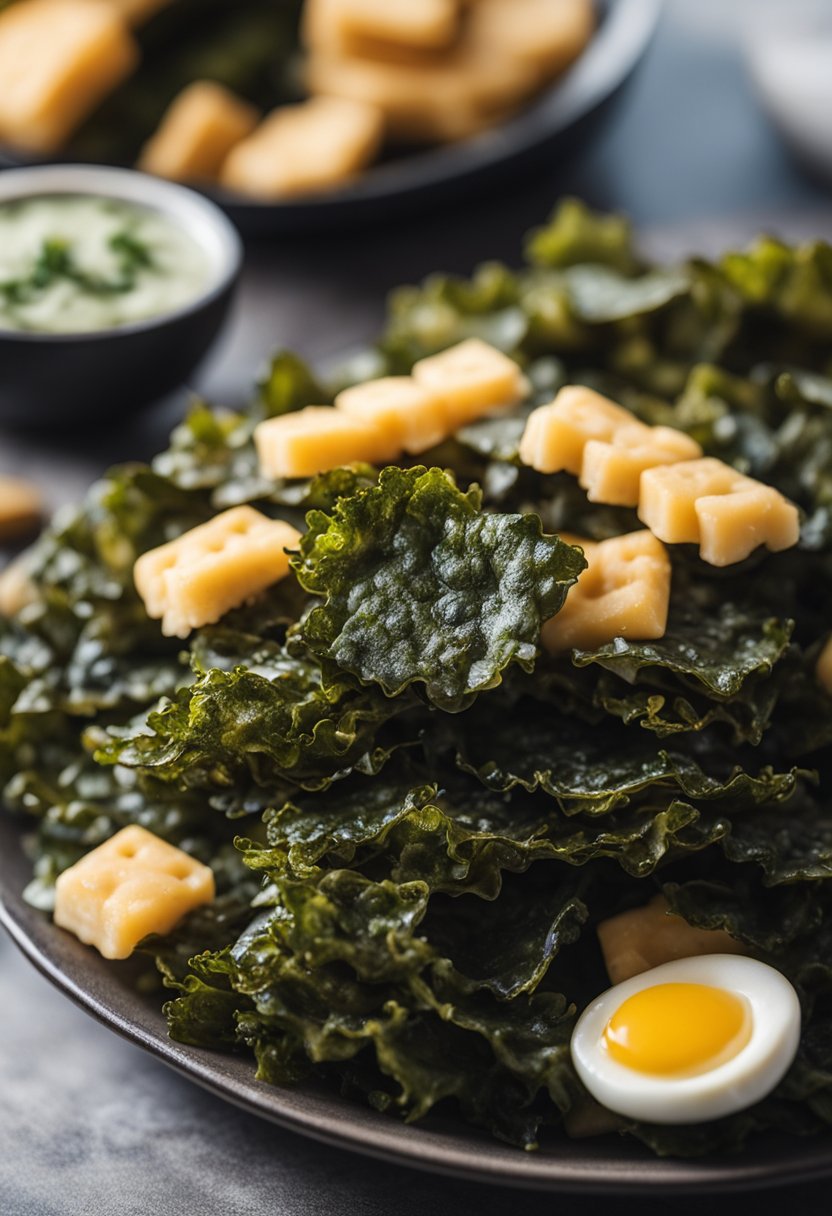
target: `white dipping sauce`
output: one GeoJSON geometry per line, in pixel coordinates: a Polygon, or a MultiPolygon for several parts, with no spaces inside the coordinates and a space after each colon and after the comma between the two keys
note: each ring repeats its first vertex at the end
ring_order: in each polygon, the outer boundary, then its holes
{"type": "Polygon", "coordinates": [[[179,224],[158,211],[118,199],[80,195],[47,195],[24,198],[0,204],[0,329],[52,333],[83,333],[116,328],[174,312],[205,293],[215,273],[210,256],[179,224]]]}

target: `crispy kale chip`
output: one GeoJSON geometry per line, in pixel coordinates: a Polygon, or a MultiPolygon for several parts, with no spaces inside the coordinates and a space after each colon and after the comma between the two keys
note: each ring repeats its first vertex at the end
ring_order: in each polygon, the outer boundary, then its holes
{"type": "Polygon", "coordinates": [[[586,564],[579,550],[543,533],[535,516],[488,514],[474,489],[463,494],[444,471],[418,467],[408,470],[385,468],[376,486],[339,500],[331,514],[312,511],[294,568],[305,590],[326,600],[312,609],[302,626],[303,641],[326,663],[382,688],[391,698],[417,682],[433,705],[453,712],[465,709],[475,695],[499,684],[504,670],[513,662],[530,669],[536,656],[541,625],[562,607],[568,590],[586,564]]]}

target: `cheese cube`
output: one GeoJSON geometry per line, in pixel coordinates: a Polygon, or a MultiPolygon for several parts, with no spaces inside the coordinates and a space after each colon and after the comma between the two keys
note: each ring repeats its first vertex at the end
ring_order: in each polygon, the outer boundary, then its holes
{"type": "Polygon", "coordinates": [[[595,24],[593,0],[478,0],[471,7],[468,31],[469,37],[495,55],[508,56],[521,62],[529,72],[551,75],[563,70],[579,55],[591,38],[595,24]]]}
{"type": "Polygon", "coordinates": [[[672,428],[660,426],[645,429],[638,423],[635,428],[623,427],[615,433],[609,441],[591,440],[585,445],[579,481],[591,502],[635,507],[639,501],[640,477],[646,468],[694,459],[703,455],[698,443],[687,435],[672,428]]]}
{"type": "Polygon", "coordinates": [[[215,884],[212,870],[140,826],[133,825],[123,829],[61,874],[56,881],[54,920],[58,926],[67,930],[109,959],[126,959],[144,938],[151,934],[167,935],[184,915],[214,898],[215,884]]]}
{"type": "Polygon", "coordinates": [[[593,649],[618,637],[643,640],[661,638],[666,630],[671,580],[671,566],[665,547],[646,529],[600,542],[581,541],[588,565],[569,592],[565,604],[558,614],[544,624],[541,635],[542,646],[552,654],[573,648],[593,649]]]}
{"type": "Polygon", "coordinates": [[[188,181],[209,181],[215,179],[232,148],[253,131],[259,119],[258,111],[221,85],[210,81],[197,81],[185,88],[174,100],[166,112],[158,129],[143,149],[137,166],[144,171],[175,180],[188,181]]]}
{"type": "Polygon", "coordinates": [[[334,408],[310,406],[300,411],[265,420],[255,428],[254,436],[261,474],[269,478],[297,478],[310,477],[329,469],[359,461],[383,465],[397,458],[400,450],[398,438],[376,426],[334,408]]]}
{"type": "Polygon", "coordinates": [[[455,37],[459,21],[459,5],[455,0],[377,0],[305,0],[303,36],[307,45],[327,45],[334,38],[348,46],[351,41],[389,43],[409,48],[436,49],[449,45],[455,37]]]}
{"type": "Polygon", "coordinates": [[[366,382],[344,390],[335,399],[336,408],[388,434],[392,445],[411,454],[420,453],[436,445],[445,437],[447,430],[445,411],[441,399],[435,394],[418,385],[410,376],[396,376],[366,382]]]}
{"type": "Polygon", "coordinates": [[[598,924],[597,933],[609,978],[612,984],[617,984],[667,962],[683,958],[712,954],[746,954],[747,950],[724,930],[700,929],[690,925],[681,916],[671,913],[665,896],[657,895],[647,905],[623,912],[598,924]]]}
{"type": "Polygon", "coordinates": [[[221,182],[231,189],[266,200],[337,188],[370,163],[380,148],[384,127],[383,115],[377,107],[358,101],[333,97],[320,97],[273,111],[248,137],[236,145],[225,160],[221,173],[221,182]]]}
{"type": "Polygon", "coordinates": [[[552,402],[538,408],[529,416],[519,449],[520,459],[526,464],[542,473],[565,471],[577,475],[581,474],[586,445],[593,440],[609,443],[619,431],[626,430],[631,444],[641,437],[646,442],[650,434],[650,428],[636,419],[631,412],[589,388],[569,385],[561,389],[552,402]]]}
{"type": "Polygon", "coordinates": [[[774,552],[796,545],[799,535],[799,518],[797,508],[775,489],[743,475],[721,461],[710,457],[645,470],[640,485],[639,518],[661,539],[668,543],[699,543],[701,559],[715,566],[725,566],[742,560],[761,544],[774,552]]]}
{"type": "Polygon", "coordinates": [[[0,475],[0,542],[13,540],[33,530],[40,523],[43,512],[43,500],[39,490],[34,484],[22,478],[0,475]]]}
{"type": "Polygon", "coordinates": [[[60,147],[100,101],[130,74],[138,60],[138,48],[118,13],[100,0],[28,0],[5,9],[0,16],[0,139],[43,153],[51,153],[60,147]]]}
{"type": "Polygon", "coordinates": [[[821,685],[832,696],[832,638],[830,638],[821,652],[817,665],[816,672],[818,680],[821,685]]]}
{"type": "Polygon", "coordinates": [[[166,636],[187,637],[192,629],[218,621],[230,609],[238,606],[284,577],[289,570],[289,557],[285,550],[296,546],[300,534],[287,523],[270,519],[248,506],[240,506],[223,512],[205,524],[197,526],[176,539],[142,555],[135,563],[134,580],[149,617],[162,620],[162,631],[166,636]]]}
{"type": "Polygon", "coordinates": [[[441,398],[449,430],[455,430],[496,409],[510,409],[521,401],[528,389],[528,384],[517,364],[503,353],[481,340],[472,338],[442,352],[417,362],[413,368],[412,375],[417,384],[441,398]]]}
{"type": "Polygon", "coordinates": [[[383,114],[388,135],[398,140],[414,142],[449,141],[466,138],[491,125],[529,93],[528,74],[510,60],[479,57],[463,50],[451,53],[440,60],[412,62],[390,62],[364,56],[346,55],[317,50],[308,57],[305,73],[307,88],[312,94],[348,98],[378,107],[383,114]]]}
{"type": "Polygon", "coordinates": [[[36,598],[36,590],[30,578],[24,554],[7,565],[0,573],[0,616],[12,617],[17,615],[36,598]]]}

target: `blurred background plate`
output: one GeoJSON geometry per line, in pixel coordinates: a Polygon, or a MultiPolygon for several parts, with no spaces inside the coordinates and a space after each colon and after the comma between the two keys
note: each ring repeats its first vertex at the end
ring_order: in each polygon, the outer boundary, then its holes
{"type": "MultiPolygon", "coordinates": [[[[634,72],[650,44],[661,10],[661,0],[597,0],[598,30],[575,64],[514,118],[472,139],[396,157],[364,172],[353,184],[334,193],[276,203],[251,202],[210,190],[245,234],[258,235],[324,230],[331,232],[339,227],[389,221],[405,213],[423,210],[488,188],[489,192],[515,187],[519,174],[549,168],[579,141],[590,137],[610,110],[615,99],[634,72]]],[[[43,158],[27,157],[7,149],[0,149],[0,166],[43,163],[43,158]]],[[[49,159],[67,160],[67,152],[49,159]]]]}

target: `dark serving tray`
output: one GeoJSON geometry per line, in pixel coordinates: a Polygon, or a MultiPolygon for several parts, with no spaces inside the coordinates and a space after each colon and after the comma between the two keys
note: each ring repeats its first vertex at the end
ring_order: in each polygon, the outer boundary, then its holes
{"type": "Polygon", "coordinates": [[[22,892],[31,875],[31,866],[23,851],[21,826],[0,813],[0,922],[30,961],[74,1002],[119,1034],[148,1051],[180,1073],[224,1099],[287,1128],[341,1148],[428,1171],[503,1185],[542,1190],[624,1194],[653,1193],[726,1192],[798,1183],[832,1174],[832,1145],[828,1137],[808,1141],[769,1137],[757,1140],[741,1157],[686,1160],[656,1158],[635,1142],[611,1137],[586,1140],[550,1140],[538,1153],[523,1153],[449,1119],[431,1118],[413,1127],[317,1085],[278,1088],[256,1081],[251,1057],[225,1055],[183,1045],[169,1039],[158,1001],[142,995],[133,986],[130,965],[109,963],[23,901],[22,892]]]}

